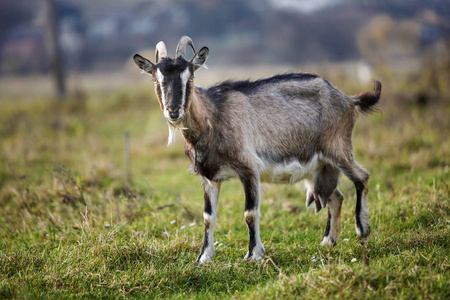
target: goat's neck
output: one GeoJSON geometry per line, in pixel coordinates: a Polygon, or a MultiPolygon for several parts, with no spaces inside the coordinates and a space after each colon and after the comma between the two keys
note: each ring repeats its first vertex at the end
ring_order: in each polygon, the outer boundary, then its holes
{"type": "Polygon", "coordinates": [[[188,113],[182,125],[185,129],[183,130],[182,135],[188,145],[194,148],[198,142],[203,136],[205,132],[206,128],[206,122],[208,122],[208,113],[210,109],[210,104],[205,96],[198,88],[194,88],[194,90],[189,108],[188,113]]]}

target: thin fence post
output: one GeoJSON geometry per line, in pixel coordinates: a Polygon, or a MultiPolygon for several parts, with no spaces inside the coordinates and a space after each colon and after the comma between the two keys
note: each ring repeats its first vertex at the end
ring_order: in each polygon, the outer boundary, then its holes
{"type": "Polygon", "coordinates": [[[132,178],[131,167],[131,163],[130,144],[130,136],[129,132],[125,132],[124,135],[124,144],[125,156],[126,174],[128,183],[131,183],[132,178]]]}

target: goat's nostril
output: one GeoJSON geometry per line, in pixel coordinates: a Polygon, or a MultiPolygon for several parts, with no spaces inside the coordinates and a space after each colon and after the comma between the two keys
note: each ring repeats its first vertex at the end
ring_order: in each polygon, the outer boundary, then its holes
{"type": "Polygon", "coordinates": [[[175,119],[177,119],[179,115],[179,108],[169,108],[168,110],[170,118],[175,119]]]}

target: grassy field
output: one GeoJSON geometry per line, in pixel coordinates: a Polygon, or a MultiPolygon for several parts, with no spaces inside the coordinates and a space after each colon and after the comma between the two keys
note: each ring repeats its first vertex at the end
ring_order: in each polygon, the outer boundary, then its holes
{"type": "MultiPolygon", "coordinates": [[[[154,97],[149,80],[147,88],[119,89],[109,92],[75,92],[64,104],[45,97],[19,100],[5,97],[0,103],[0,298],[56,298],[67,297],[100,298],[263,298],[402,298],[450,299],[450,279],[450,95],[447,82],[437,93],[422,95],[419,90],[407,89],[411,82],[384,80],[380,112],[359,118],[354,135],[355,157],[371,173],[369,202],[372,236],[362,241],[357,238],[354,227],[355,190],[347,178],[342,178],[340,186],[345,196],[342,213],[342,231],[337,245],[331,249],[319,246],[326,224],[326,211],[315,214],[313,209],[305,209],[305,192],[301,185],[263,185],[261,236],[266,249],[265,263],[244,262],[248,239],[244,216],[244,193],[239,182],[231,181],[222,185],[216,228],[216,257],[212,263],[199,267],[193,262],[200,251],[203,233],[202,217],[203,197],[199,180],[187,171],[188,161],[184,154],[181,136],[173,147],[166,148],[167,127],[154,97]],[[127,172],[124,148],[124,133],[130,134],[131,173],[127,172]]],[[[338,76],[331,79],[339,88],[349,94],[371,89],[371,85],[357,86],[338,76]]]]}

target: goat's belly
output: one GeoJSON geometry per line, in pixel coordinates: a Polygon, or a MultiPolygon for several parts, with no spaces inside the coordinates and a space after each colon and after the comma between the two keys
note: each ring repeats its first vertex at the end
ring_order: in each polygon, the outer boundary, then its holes
{"type": "Polygon", "coordinates": [[[238,177],[237,173],[231,168],[227,167],[221,167],[218,173],[214,176],[213,181],[217,182],[221,182],[229,179],[238,177]]]}
{"type": "MultiPolygon", "coordinates": [[[[260,178],[262,182],[275,183],[295,183],[308,178],[313,178],[323,164],[318,155],[315,155],[310,161],[303,163],[297,160],[292,160],[277,164],[272,164],[265,162],[260,169],[260,178]]],[[[222,167],[216,175],[214,176],[213,181],[219,182],[238,177],[236,171],[228,167],[222,167]]]]}
{"type": "Polygon", "coordinates": [[[266,165],[261,174],[261,182],[280,183],[295,183],[300,181],[306,178],[312,178],[319,170],[321,163],[316,155],[309,162],[301,164],[297,159],[291,161],[273,165],[266,165]]]}

